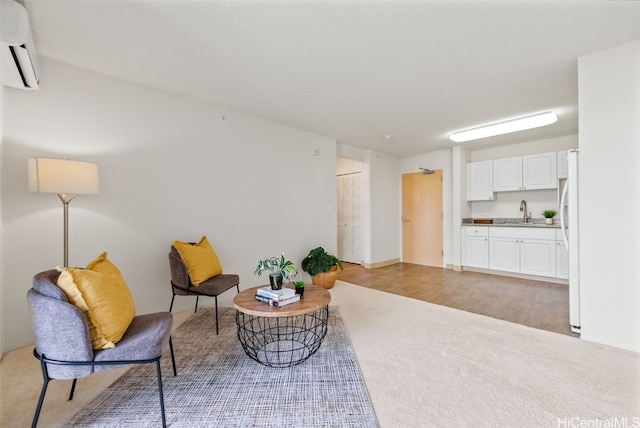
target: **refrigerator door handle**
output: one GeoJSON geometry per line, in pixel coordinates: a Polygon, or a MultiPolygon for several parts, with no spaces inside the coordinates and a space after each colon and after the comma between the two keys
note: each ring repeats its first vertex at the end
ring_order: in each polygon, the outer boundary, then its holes
{"type": "Polygon", "coordinates": [[[566,228],[565,210],[566,212],[565,206],[565,202],[567,197],[569,181],[568,179],[565,183],[562,193],[560,207],[560,216],[561,230],[563,238],[564,243],[566,248],[569,249],[568,238],[566,228]]]}

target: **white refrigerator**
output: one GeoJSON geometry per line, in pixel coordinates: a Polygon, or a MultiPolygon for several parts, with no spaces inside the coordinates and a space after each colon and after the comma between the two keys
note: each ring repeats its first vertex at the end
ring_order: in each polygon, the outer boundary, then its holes
{"type": "Polygon", "coordinates": [[[581,326],[580,319],[580,292],[578,230],[579,219],[578,212],[578,170],[579,164],[578,159],[579,149],[574,149],[568,151],[568,175],[562,193],[560,211],[560,220],[564,243],[568,251],[569,257],[569,304],[570,326],[572,331],[576,333],[580,333],[581,326]]]}

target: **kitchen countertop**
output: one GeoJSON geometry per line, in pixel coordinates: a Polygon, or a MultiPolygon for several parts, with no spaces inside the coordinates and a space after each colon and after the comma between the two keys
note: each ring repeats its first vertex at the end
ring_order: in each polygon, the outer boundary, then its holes
{"type": "Polygon", "coordinates": [[[523,223],[522,218],[494,218],[492,223],[488,224],[484,223],[473,223],[473,218],[464,218],[461,225],[464,226],[498,227],[515,227],[538,228],[560,228],[560,221],[554,218],[554,224],[550,225],[545,224],[545,218],[539,218],[529,219],[527,223],[523,223]]]}

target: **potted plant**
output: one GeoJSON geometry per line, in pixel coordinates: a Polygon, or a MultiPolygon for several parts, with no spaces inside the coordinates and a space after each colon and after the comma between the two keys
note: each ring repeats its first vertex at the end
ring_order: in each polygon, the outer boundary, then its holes
{"type": "Polygon", "coordinates": [[[304,281],[294,281],[295,293],[295,294],[299,294],[302,299],[304,292],[304,288],[305,284],[304,281]]]}
{"type": "Polygon", "coordinates": [[[311,250],[307,256],[302,261],[301,268],[311,276],[313,284],[321,286],[328,289],[333,287],[337,278],[337,270],[338,266],[343,271],[343,263],[336,257],[328,253],[321,247],[316,248],[311,250]]]}
{"type": "Polygon", "coordinates": [[[269,275],[271,289],[278,290],[282,288],[283,280],[291,281],[291,280],[298,271],[294,264],[290,260],[286,260],[283,252],[280,257],[276,257],[276,256],[261,260],[259,260],[253,275],[258,279],[264,271],[272,271],[269,275]]]}
{"type": "Polygon", "coordinates": [[[551,225],[553,224],[553,218],[556,214],[557,212],[554,210],[546,210],[542,212],[542,214],[545,219],[545,223],[551,225]]]}

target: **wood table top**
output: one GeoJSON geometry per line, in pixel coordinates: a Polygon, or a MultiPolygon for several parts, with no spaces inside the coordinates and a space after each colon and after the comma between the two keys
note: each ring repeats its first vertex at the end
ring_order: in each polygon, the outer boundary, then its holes
{"type": "Polygon", "coordinates": [[[244,290],[237,294],[233,299],[234,307],[239,311],[249,315],[264,317],[287,317],[301,315],[313,312],[327,306],[331,300],[331,296],[328,290],[322,287],[309,284],[305,284],[305,289],[303,297],[297,302],[281,307],[272,306],[266,303],[255,300],[256,289],[266,286],[263,285],[244,290]]]}

